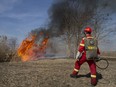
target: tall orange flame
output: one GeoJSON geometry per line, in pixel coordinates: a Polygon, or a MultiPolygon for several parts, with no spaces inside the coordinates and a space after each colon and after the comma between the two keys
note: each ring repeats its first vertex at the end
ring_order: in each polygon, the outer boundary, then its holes
{"type": "Polygon", "coordinates": [[[33,36],[32,35],[31,39],[27,38],[24,40],[22,42],[19,48],[18,49],[18,54],[21,58],[22,61],[26,61],[31,60],[32,56],[36,56],[39,57],[41,53],[42,54],[43,54],[47,46],[48,40],[48,38],[44,38],[43,40],[39,45],[39,47],[36,43],[35,45],[35,38],[37,37],[33,36]]]}
{"type": "Polygon", "coordinates": [[[22,42],[19,48],[18,49],[18,54],[21,58],[22,61],[28,61],[29,59],[29,50],[33,47],[35,40],[36,36],[31,36],[31,38],[27,38],[24,40],[22,42]]]}

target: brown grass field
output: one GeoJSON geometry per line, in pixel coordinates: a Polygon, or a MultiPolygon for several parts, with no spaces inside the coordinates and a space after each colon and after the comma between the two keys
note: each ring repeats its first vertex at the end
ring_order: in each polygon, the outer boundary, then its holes
{"type": "MultiPolygon", "coordinates": [[[[70,78],[70,75],[73,69],[74,65],[75,59],[46,59],[42,60],[26,62],[18,62],[0,63],[0,87],[91,87],[90,80],[89,68],[87,64],[88,63],[84,63],[81,68],[79,74],[79,78],[73,79],[75,78],[70,78]]],[[[102,70],[98,69],[97,70],[98,83],[96,87],[116,87],[116,61],[109,61],[110,65],[109,66],[106,70],[102,70]]]]}

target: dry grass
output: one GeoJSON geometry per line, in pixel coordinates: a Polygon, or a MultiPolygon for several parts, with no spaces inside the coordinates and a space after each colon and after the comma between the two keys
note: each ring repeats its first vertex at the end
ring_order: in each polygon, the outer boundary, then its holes
{"type": "MultiPolygon", "coordinates": [[[[34,61],[28,62],[23,62],[25,63],[19,62],[1,63],[0,64],[0,87],[90,87],[90,82],[89,73],[88,75],[89,70],[88,66],[86,63],[82,65],[79,75],[81,73],[80,78],[74,79],[69,76],[73,69],[74,64],[75,60],[73,59],[55,59],[53,60],[47,59],[45,60],[34,61]]],[[[98,82],[99,81],[96,87],[116,87],[116,61],[110,61],[110,66],[106,70],[102,71],[98,69],[98,75],[97,73],[98,78],[98,82]]]]}
{"type": "Polygon", "coordinates": [[[101,52],[101,55],[103,56],[116,57],[116,51],[105,51],[101,52]]]}

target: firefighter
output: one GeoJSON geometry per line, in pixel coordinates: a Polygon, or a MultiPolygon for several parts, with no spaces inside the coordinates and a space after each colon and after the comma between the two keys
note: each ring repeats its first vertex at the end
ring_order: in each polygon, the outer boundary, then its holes
{"type": "Polygon", "coordinates": [[[96,64],[94,60],[96,59],[94,58],[98,58],[99,54],[100,54],[99,49],[97,45],[97,40],[93,37],[91,35],[92,29],[90,27],[86,27],[84,30],[84,35],[86,36],[83,37],[79,46],[78,53],[77,51],[75,66],[73,71],[71,75],[70,73],[70,77],[74,78],[78,78],[78,73],[81,66],[84,62],[87,62],[89,66],[91,75],[91,85],[95,85],[94,86],[97,84],[96,73],[96,64]]]}

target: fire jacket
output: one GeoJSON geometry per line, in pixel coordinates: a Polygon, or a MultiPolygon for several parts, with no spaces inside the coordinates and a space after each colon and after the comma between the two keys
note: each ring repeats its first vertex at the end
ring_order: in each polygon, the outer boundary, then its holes
{"type": "MultiPolygon", "coordinates": [[[[86,53],[84,41],[85,38],[82,38],[81,43],[80,43],[78,51],[81,53],[84,53],[82,54],[86,56],[86,53]]],[[[99,56],[100,52],[98,46],[97,49],[97,53],[99,56]]],[[[90,35],[87,35],[87,38],[94,38],[90,35]]]]}

